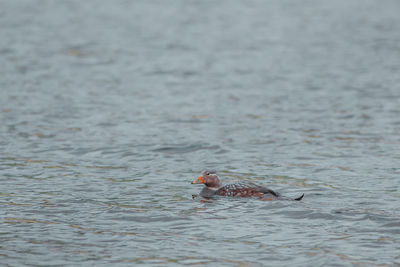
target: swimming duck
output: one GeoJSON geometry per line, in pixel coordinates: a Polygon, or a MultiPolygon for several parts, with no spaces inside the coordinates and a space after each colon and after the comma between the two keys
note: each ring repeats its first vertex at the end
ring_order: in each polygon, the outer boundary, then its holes
{"type": "MultiPolygon", "coordinates": [[[[200,191],[200,196],[206,198],[210,198],[215,195],[219,196],[238,197],[256,197],[263,200],[289,199],[274,191],[266,187],[262,186],[249,182],[242,181],[237,183],[229,184],[222,186],[218,176],[215,171],[206,170],[201,173],[201,175],[194,180],[191,184],[203,184],[206,186],[200,191]]],[[[303,198],[304,194],[300,195],[302,196],[292,199],[298,201],[303,198]]]]}

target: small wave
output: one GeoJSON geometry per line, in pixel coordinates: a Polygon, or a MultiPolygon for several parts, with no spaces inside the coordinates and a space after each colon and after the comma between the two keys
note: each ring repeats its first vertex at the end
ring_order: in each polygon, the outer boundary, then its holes
{"type": "Polygon", "coordinates": [[[220,149],[220,146],[216,145],[211,146],[207,145],[197,144],[192,144],[188,145],[171,145],[165,146],[151,150],[154,152],[158,152],[174,154],[180,154],[194,152],[200,150],[216,150],[220,149]]]}

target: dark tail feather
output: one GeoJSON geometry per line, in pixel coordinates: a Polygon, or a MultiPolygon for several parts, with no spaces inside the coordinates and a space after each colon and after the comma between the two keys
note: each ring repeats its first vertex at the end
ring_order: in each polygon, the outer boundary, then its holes
{"type": "Polygon", "coordinates": [[[294,200],[299,201],[304,197],[304,193],[299,197],[294,199],[294,200]]]}

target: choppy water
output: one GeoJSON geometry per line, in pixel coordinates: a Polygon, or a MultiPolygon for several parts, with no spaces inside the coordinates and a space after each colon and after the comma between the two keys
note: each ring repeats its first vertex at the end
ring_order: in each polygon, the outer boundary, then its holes
{"type": "Polygon", "coordinates": [[[400,266],[400,2],[395,0],[288,1],[232,0],[49,1],[3,0],[0,5],[0,266],[49,265],[118,266],[140,264],[159,266],[199,265],[216,266],[400,266]],[[289,196],[305,195],[302,202],[277,201],[268,202],[251,199],[219,199],[206,203],[191,199],[202,188],[189,183],[205,168],[217,169],[224,183],[239,179],[260,183],[289,196]]]}

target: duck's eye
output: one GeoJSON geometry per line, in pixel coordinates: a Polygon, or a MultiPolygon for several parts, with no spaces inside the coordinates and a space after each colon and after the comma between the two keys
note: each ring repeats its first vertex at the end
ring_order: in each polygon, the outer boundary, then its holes
{"type": "Polygon", "coordinates": [[[206,174],[207,176],[210,175],[210,172],[207,172],[206,174]]]}

